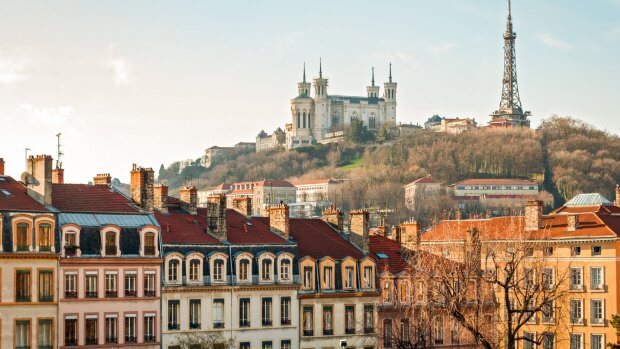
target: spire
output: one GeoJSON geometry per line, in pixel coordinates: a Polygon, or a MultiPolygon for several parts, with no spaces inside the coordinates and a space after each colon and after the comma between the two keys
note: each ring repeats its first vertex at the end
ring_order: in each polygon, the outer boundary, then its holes
{"type": "Polygon", "coordinates": [[[323,79],[322,78],[322,59],[320,56],[320,65],[319,74],[319,78],[323,79]]]}
{"type": "Polygon", "coordinates": [[[390,61],[389,66],[389,82],[392,83],[392,64],[390,61]]]}
{"type": "Polygon", "coordinates": [[[511,0],[508,0],[508,11],[506,29],[506,35],[512,35],[513,33],[512,29],[511,12],[511,0]]]}
{"type": "Polygon", "coordinates": [[[374,67],[372,67],[372,82],[371,86],[373,86],[374,88],[375,84],[374,69],[374,67]]]}
{"type": "Polygon", "coordinates": [[[305,61],[303,64],[303,82],[305,85],[306,81],[306,76],[305,61]]]}

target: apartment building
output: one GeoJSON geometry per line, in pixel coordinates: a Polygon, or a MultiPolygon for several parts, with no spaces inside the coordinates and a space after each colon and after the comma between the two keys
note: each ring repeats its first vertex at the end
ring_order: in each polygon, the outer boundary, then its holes
{"type": "Polygon", "coordinates": [[[267,216],[269,206],[276,204],[290,204],[296,202],[296,187],[288,181],[282,180],[259,180],[261,181],[238,182],[230,184],[230,189],[226,194],[227,207],[232,207],[234,198],[252,198],[252,215],[259,216],[267,216]]]}
{"type": "Polygon", "coordinates": [[[331,204],[334,204],[338,199],[342,200],[344,183],[348,180],[342,179],[320,179],[316,180],[299,180],[290,182],[296,187],[296,203],[290,204],[292,216],[298,218],[309,218],[315,216],[320,216],[321,212],[331,204]]]}
{"type": "Polygon", "coordinates": [[[417,179],[409,183],[404,186],[405,192],[405,204],[408,210],[415,211],[416,204],[416,200],[424,200],[439,194],[441,187],[441,183],[433,179],[429,174],[428,176],[417,179]]]}

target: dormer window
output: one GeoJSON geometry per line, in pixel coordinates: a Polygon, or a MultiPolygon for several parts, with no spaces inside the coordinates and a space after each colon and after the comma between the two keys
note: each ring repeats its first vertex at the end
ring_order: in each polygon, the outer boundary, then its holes
{"type": "Polygon", "coordinates": [[[195,282],[200,281],[200,274],[201,276],[200,270],[200,266],[201,264],[199,259],[191,259],[189,265],[189,279],[191,282],[195,282]]]}
{"type": "Polygon", "coordinates": [[[16,235],[16,251],[29,251],[29,242],[28,244],[29,238],[29,225],[26,223],[18,223],[16,227],[17,228],[16,235]]]}
{"type": "Polygon", "coordinates": [[[290,259],[286,258],[288,259],[282,259],[280,262],[280,274],[279,276],[280,280],[287,281],[285,280],[290,280],[291,263],[290,259]]]}
{"type": "Polygon", "coordinates": [[[345,267],[345,279],[344,286],[346,289],[350,289],[353,288],[354,274],[354,270],[353,266],[349,266],[345,267]]]}
{"type": "Polygon", "coordinates": [[[144,237],[144,255],[147,256],[155,256],[155,234],[153,233],[146,233],[144,237]]]}
{"type": "Polygon", "coordinates": [[[373,270],[372,266],[365,266],[364,269],[364,288],[368,289],[373,287],[373,270]]]}
{"type": "Polygon", "coordinates": [[[118,249],[117,243],[116,240],[116,233],[112,231],[109,231],[105,233],[105,248],[104,250],[105,256],[113,256],[117,255],[118,249]]]}
{"type": "Polygon", "coordinates": [[[168,276],[168,282],[172,282],[173,283],[178,282],[179,278],[178,271],[179,273],[179,262],[177,259],[173,259],[168,262],[168,273],[167,278],[168,276]]]}
{"type": "Polygon", "coordinates": [[[220,259],[215,259],[213,262],[213,280],[216,281],[224,281],[224,260],[220,259]]]}
{"type": "Polygon", "coordinates": [[[325,266],[323,269],[323,287],[326,289],[332,289],[333,287],[332,279],[333,273],[333,268],[330,266],[325,266]]]}
{"type": "Polygon", "coordinates": [[[303,283],[304,289],[309,290],[313,289],[313,268],[308,266],[306,266],[305,268],[304,266],[303,283]]]}
{"type": "Polygon", "coordinates": [[[239,271],[238,276],[239,280],[245,281],[249,280],[250,272],[250,261],[245,258],[240,260],[239,265],[239,271]]]}
{"type": "Polygon", "coordinates": [[[42,223],[44,224],[39,224],[37,237],[38,239],[38,250],[42,252],[48,252],[52,251],[52,229],[50,223],[42,223]]]}
{"type": "Polygon", "coordinates": [[[262,280],[266,281],[272,279],[272,274],[273,262],[271,259],[267,258],[262,260],[261,265],[261,270],[262,280]]]}

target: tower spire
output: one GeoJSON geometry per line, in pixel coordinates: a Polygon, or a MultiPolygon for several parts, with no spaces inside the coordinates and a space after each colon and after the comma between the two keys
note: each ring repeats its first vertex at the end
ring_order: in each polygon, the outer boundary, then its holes
{"type": "Polygon", "coordinates": [[[389,66],[389,82],[392,83],[392,64],[390,61],[389,66]]]}
{"type": "Polygon", "coordinates": [[[320,56],[320,65],[319,74],[319,78],[322,78],[322,59],[320,56]]]}
{"type": "Polygon", "coordinates": [[[303,83],[306,83],[306,72],[305,61],[303,64],[303,83]]]}
{"type": "Polygon", "coordinates": [[[372,81],[371,86],[375,87],[373,86],[375,86],[375,80],[374,71],[374,67],[372,67],[372,79],[371,83],[372,81]]]}

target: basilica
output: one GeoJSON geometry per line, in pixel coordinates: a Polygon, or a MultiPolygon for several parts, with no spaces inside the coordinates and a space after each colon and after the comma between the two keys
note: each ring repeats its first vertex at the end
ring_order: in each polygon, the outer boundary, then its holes
{"type": "Polygon", "coordinates": [[[328,79],[323,77],[321,62],[318,78],[314,79],[314,97],[310,93],[312,83],[306,81],[306,73],[304,64],[303,79],[298,84],[298,96],[291,100],[291,123],[287,125],[286,136],[286,145],[288,149],[320,143],[328,142],[332,139],[342,138],[345,130],[353,120],[360,120],[372,131],[378,131],[387,123],[395,124],[396,116],[396,97],[397,83],[392,81],[391,64],[390,65],[388,82],[384,83],[383,95],[380,97],[380,86],[375,85],[374,72],[373,67],[371,85],[366,88],[368,96],[356,96],[332,95],[327,93],[328,79]]]}

